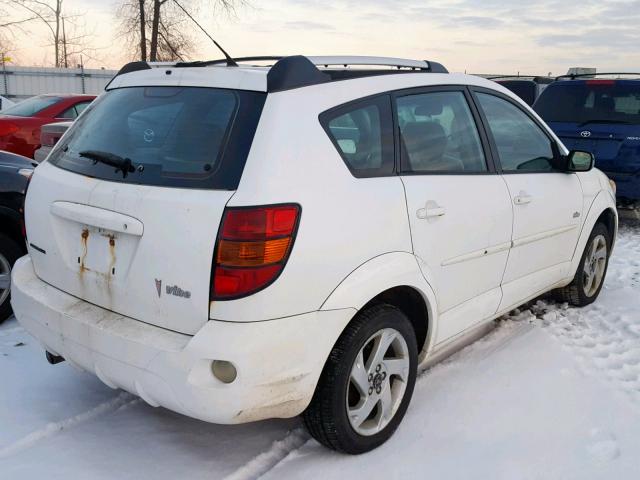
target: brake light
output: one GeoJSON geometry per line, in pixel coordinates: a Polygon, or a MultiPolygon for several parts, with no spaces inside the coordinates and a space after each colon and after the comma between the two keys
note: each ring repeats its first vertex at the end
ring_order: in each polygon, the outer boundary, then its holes
{"type": "Polygon", "coordinates": [[[20,128],[18,126],[12,123],[8,122],[0,122],[0,137],[3,136],[7,136],[17,132],[20,128]]]}
{"type": "Polygon", "coordinates": [[[61,137],[61,134],[57,133],[46,132],[42,131],[40,139],[40,142],[42,146],[46,146],[53,147],[61,137]]]}
{"type": "Polygon", "coordinates": [[[587,80],[585,83],[590,86],[608,86],[613,85],[615,84],[615,80],[587,80]]]}
{"type": "Polygon", "coordinates": [[[225,209],[215,250],[211,296],[211,300],[227,300],[248,296],[266,287],[279,276],[285,265],[293,245],[300,217],[300,209],[298,205],[287,204],[261,207],[229,207],[225,209]]]}

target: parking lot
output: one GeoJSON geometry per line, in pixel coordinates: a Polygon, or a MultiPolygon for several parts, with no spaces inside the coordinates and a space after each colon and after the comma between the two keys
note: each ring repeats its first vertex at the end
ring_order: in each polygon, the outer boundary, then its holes
{"type": "Polygon", "coordinates": [[[355,457],[334,454],[308,438],[299,420],[275,420],[239,426],[211,425],[148,405],[128,393],[111,390],[92,375],[75,370],[67,362],[52,367],[46,361],[41,347],[13,319],[0,326],[0,373],[3,393],[0,397],[0,473],[1,478],[78,478],[78,472],[91,472],[91,478],[187,478],[191,479],[236,478],[408,478],[426,474],[434,478],[615,478],[638,478],[640,471],[640,331],[640,222],[626,212],[601,299],[582,311],[542,300],[499,321],[494,331],[441,364],[421,374],[405,423],[388,443],[370,453],[355,457]]]}

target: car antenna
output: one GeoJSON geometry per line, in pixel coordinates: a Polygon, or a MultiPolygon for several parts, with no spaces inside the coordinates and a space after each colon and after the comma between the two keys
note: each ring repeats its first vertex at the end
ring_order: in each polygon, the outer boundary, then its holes
{"type": "Polygon", "coordinates": [[[233,66],[237,67],[238,65],[233,59],[214,38],[207,32],[189,12],[176,0],[173,0],[174,2],[195,24],[215,45],[223,54],[227,61],[227,66],[233,66]]]}

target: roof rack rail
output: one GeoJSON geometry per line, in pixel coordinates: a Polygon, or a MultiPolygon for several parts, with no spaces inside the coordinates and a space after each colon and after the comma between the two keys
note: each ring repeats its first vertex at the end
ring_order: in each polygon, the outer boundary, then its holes
{"type": "Polygon", "coordinates": [[[636,76],[640,76],[640,73],[634,72],[602,72],[600,73],[594,73],[572,74],[568,74],[557,76],[555,80],[566,79],[575,79],[581,77],[591,77],[607,75],[613,76],[632,75],[636,76]]]}
{"type": "Polygon", "coordinates": [[[422,61],[388,57],[344,56],[298,56],[283,57],[270,69],[267,75],[267,91],[272,92],[281,91],[316,84],[345,79],[387,74],[424,72],[435,73],[448,73],[447,69],[440,63],[426,60],[422,61]],[[392,67],[395,69],[348,69],[349,66],[381,66],[392,67]],[[344,67],[341,69],[329,69],[333,67],[344,67]]]}
{"type": "MultiPolygon", "coordinates": [[[[201,61],[183,62],[179,62],[174,65],[179,68],[190,67],[201,67],[214,65],[221,64],[227,64],[227,59],[217,59],[213,60],[201,61]]],[[[237,57],[232,59],[237,63],[241,62],[256,61],[278,61],[286,57],[284,56],[249,56],[247,57],[237,57]]]]}
{"type": "Polygon", "coordinates": [[[551,83],[554,81],[554,77],[543,75],[497,75],[485,77],[486,79],[495,81],[502,80],[529,80],[538,83],[551,83]]]}
{"type": "MultiPolygon", "coordinates": [[[[426,72],[431,73],[450,73],[443,65],[437,62],[426,60],[413,60],[389,57],[351,56],[308,56],[297,55],[293,56],[254,56],[234,58],[234,62],[267,61],[275,61],[267,73],[267,92],[273,92],[286,90],[338,80],[386,74],[426,72]],[[388,69],[370,68],[347,69],[351,66],[382,67],[392,67],[388,69]]],[[[227,58],[206,61],[182,62],[149,62],[141,61],[131,62],[123,66],[106,86],[105,90],[117,76],[132,72],[161,67],[203,67],[221,64],[229,65],[227,58]]]]}

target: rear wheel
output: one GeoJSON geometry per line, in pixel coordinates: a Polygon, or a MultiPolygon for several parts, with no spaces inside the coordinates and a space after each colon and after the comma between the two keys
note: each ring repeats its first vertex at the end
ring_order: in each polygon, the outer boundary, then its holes
{"type": "Polygon", "coordinates": [[[559,296],[562,301],[566,301],[572,305],[582,307],[590,304],[597,298],[602,288],[607,271],[610,247],[610,233],[604,224],[598,222],[595,226],[590,236],[582,256],[579,266],[572,283],[558,291],[559,296]]]}
{"type": "Polygon", "coordinates": [[[386,441],[394,432],[404,416],[413,392],[417,367],[417,347],[415,333],[409,319],[397,308],[386,304],[380,304],[361,312],[343,333],[334,347],[327,361],[310,405],[304,413],[305,424],[313,437],[325,446],[344,453],[357,454],[372,450],[386,441]]]}
{"type": "Polygon", "coordinates": [[[18,244],[10,238],[0,233],[0,324],[11,316],[12,312],[10,301],[11,269],[16,260],[22,255],[21,250],[18,244]]]}

